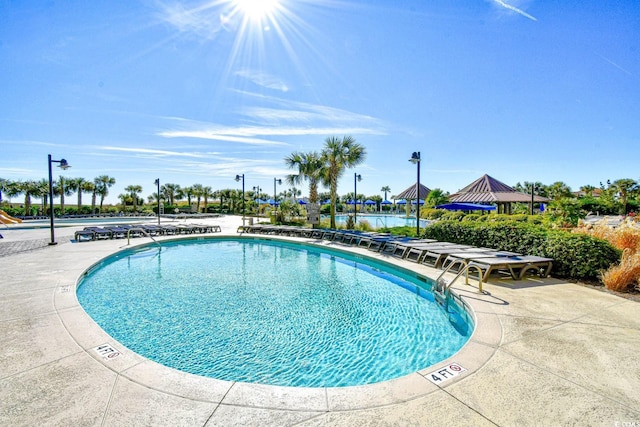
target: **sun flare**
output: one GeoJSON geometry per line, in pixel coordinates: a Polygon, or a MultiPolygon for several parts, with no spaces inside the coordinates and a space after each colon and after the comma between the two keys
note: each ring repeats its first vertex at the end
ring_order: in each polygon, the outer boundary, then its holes
{"type": "Polygon", "coordinates": [[[274,14],[279,5],[279,0],[234,0],[237,7],[248,19],[259,21],[274,14]]]}

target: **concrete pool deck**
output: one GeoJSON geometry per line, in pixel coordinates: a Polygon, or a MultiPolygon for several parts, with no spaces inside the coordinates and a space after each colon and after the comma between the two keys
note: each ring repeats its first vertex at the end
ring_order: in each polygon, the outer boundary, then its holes
{"type": "MultiPolygon", "coordinates": [[[[79,306],[74,292],[77,280],[84,270],[127,244],[126,240],[69,243],[76,228],[56,228],[57,246],[48,246],[49,229],[1,229],[4,239],[0,240],[0,425],[23,426],[147,425],[152,426],[254,426],[471,425],[475,426],[568,425],[640,426],[640,303],[553,278],[518,281],[495,279],[484,285],[484,294],[471,287],[456,283],[455,290],[474,309],[478,326],[468,345],[450,359],[403,378],[369,386],[324,389],[275,387],[221,381],[183,373],[157,364],[130,351],[102,331],[79,306]],[[436,385],[428,377],[455,362],[467,370],[436,385]]],[[[197,221],[221,226],[223,235],[235,236],[241,218],[231,216],[197,221]]],[[[415,271],[434,278],[438,270],[376,254],[377,258],[415,271]]],[[[150,242],[148,238],[131,239],[132,245],[150,242]]],[[[372,252],[358,248],[350,250],[373,256],[372,252]]],[[[320,242],[347,250],[346,246],[320,242]]],[[[292,239],[309,243],[312,239],[292,239]]]]}

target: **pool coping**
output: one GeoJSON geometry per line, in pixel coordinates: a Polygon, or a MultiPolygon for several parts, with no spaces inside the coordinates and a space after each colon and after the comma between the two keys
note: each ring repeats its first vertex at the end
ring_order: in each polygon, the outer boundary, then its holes
{"type": "MultiPolygon", "coordinates": [[[[366,385],[342,387],[290,387],[227,381],[204,377],[180,371],[162,365],[135,353],[106,333],[84,310],[79,303],[75,290],[82,276],[105,258],[119,252],[153,244],[146,241],[118,249],[87,265],[77,265],[84,271],[76,278],[73,290],[67,289],[55,293],[54,302],[61,320],[70,336],[93,358],[110,370],[144,387],[190,399],[220,404],[240,405],[266,409],[273,408],[300,411],[337,411],[370,409],[404,402],[430,394],[463,380],[480,368],[493,356],[502,336],[502,328],[495,315],[483,310],[483,301],[479,299],[468,300],[475,326],[473,333],[465,345],[453,355],[447,359],[408,375],[387,381],[366,385]],[[441,385],[437,385],[427,378],[432,373],[448,368],[453,364],[465,369],[454,377],[446,373],[441,385]]],[[[293,237],[219,234],[194,237],[199,240],[235,239],[289,242],[318,247],[365,257],[428,277],[435,280],[440,271],[421,264],[417,264],[363,249],[320,240],[293,237]]],[[[157,241],[174,241],[194,239],[193,235],[180,236],[168,236],[157,241]]],[[[473,286],[465,286],[464,290],[457,284],[452,290],[460,295],[473,291],[473,286]]]]}

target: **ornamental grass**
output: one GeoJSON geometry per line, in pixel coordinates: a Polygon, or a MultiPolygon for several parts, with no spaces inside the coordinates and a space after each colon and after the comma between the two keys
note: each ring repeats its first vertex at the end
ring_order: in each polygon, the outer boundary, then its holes
{"type": "Polygon", "coordinates": [[[630,221],[625,221],[619,226],[614,228],[607,225],[606,220],[598,223],[591,227],[585,226],[580,226],[573,231],[585,234],[606,240],[613,246],[623,251],[620,263],[602,272],[601,279],[604,284],[608,289],[620,292],[625,292],[634,288],[640,291],[640,227],[630,221]]]}

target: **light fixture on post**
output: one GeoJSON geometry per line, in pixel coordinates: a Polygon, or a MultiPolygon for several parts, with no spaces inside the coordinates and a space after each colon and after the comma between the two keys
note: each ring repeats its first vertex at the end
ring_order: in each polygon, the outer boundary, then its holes
{"type": "Polygon", "coordinates": [[[360,179],[362,179],[361,175],[354,173],[354,225],[357,221],[357,182],[362,180],[360,179]]]}
{"type": "Polygon", "coordinates": [[[158,226],[160,226],[160,212],[161,214],[160,205],[160,180],[161,179],[157,178],[154,183],[157,185],[157,212],[158,222],[158,226]]]}
{"type": "Polygon", "coordinates": [[[49,189],[50,217],[50,230],[51,240],[48,245],[56,245],[55,239],[54,228],[54,214],[53,191],[52,163],[59,163],[58,167],[65,170],[71,167],[65,159],[57,160],[53,160],[50,154],[48,156],[49,189]]]}
{"type": "Polygon", "coordinates": [[[245,179],[244,174],[240,175],[236,175],[235,179],[238,183],[241,179],[242,181],[242,209],[243,217],[242,216],[243,223],[243,227],[245,224],[245,195],[244,197],[245,189],[245,179]]]}
{"type": "Polygon", "coordinates": [[[278,203],[277,205],[276,190],[276,184],[281,185],[282,183],[282,179],[278,179],[274,177],[274,199],[273,197],[274,203],[274,210],[277,211],[278,203]]]}
{"type": "Polygon", "coordinates": [[[420,223],[419,225],[420,217],[420,202],[419,204],[420,196],[420,163],[421,161],[420,152],[413,152],[410,160],[409,161],[417,165],[417,172],[416,195],[416,237],[420,238],[419,234],[420,232],[420,223]]]}

